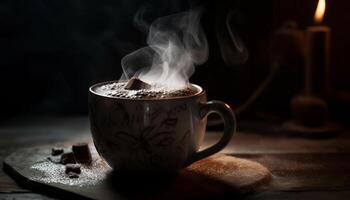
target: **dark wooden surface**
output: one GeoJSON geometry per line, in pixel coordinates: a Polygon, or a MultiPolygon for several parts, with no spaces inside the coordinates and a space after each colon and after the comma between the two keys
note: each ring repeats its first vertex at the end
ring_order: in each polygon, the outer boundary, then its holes
{"type": "MultiPolygon", "coordinates": [[[[143,176],[139,174],[122,174],[104,173],[102,172],[109,169],[98,160],[97,152],[92,151],[92,156],[95,161],[95,167],[83,167],[82,171],[79,178],[72,180],[65,176],[61,165],[56,165],[46,160],[51,150],[50,146],[37,146],[30,148],[25,148],[17,150],[5,159],[3,167],[4,171],[17,181],[21,185],[34,191],[45,192],[58,198],[90,199],[113,200],[136,199],[179,200],[200,199],[220,196],[224,195],[237,196],[242,196],[246,194],[260,192],[262,188],[271,182],[271,175],[267,168],[256,162],[227,155],[219,154],[201,160],[182,170],[175,176],[168,176],[164,175],[158,176],[143,176]],[[105,177],[98,178],[87,175],[93,173],[92,170],[100,175],[102,173],[105,177]],[[37,166],[47,166],[46,173],[38,170],[37,166]],[[57,170],[62,172],[64,174],[56,175],[57,170]]],[[[63,144],[67,149],[71,148],[71,143],[63,144]]]]}
{"type": "MultiPolygon", "coordinates": [[[[283,183],[285,184],[272,185],[264,192],[248,195],[241,198],[247,199],[308,199],[312,198],[323,199],[350,199],[350,130],[345,130],[336,137],[325,139],[306,139],[298,137],[286,137],[284,133],[279,134],[274,130],[272,134],[267,130],[260,134],[252,131],[245,131],[241,129],[234,137],[230,144],[223,152],[229,154],[256,161],[268,167],[273,174],[275,179],[284,179],[278,183],[283,183]]],[[[90,140],[89,127],[87,117],[26,117],[11,121],[3,122],[0,126],[0,161],[2,162],[4,158],[16,149],[20,147],[27,147],[52,143],[63,142],[86,141],[90,140]]],[[[29,191],[20,187],[9,177],[1,170],[0,173],[0,199],[53,199],[49,197],[29,191]]],[[[215,131],[209,131],[206,136],[206,141],[205,146],[209,145],[214,142],[220,137],[220,133],[215,131]]]]}

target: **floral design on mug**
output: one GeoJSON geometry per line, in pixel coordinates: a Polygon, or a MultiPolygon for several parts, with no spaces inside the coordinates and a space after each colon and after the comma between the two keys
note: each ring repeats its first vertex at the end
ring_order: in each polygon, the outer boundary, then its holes
{"type": "Polygon", "coordinates": [[[167,147],[172,145],[174,141],[173,137],[174,133],[173,131],[156,131],[156,127],[150,126],[144,128],[141,132],[139,136],[136,136],[132,134],[122,131],[116,133],[116,140],[119,146],[121,142],[123,146],[127,145],[129,150],[129,155],[133,160],[141,164],[152,165],[156,165],[155,160],[159,157],[154,150],[154,148],[162,148],[167,147]]]}
{"type": "Polygon", "coordinates": [[[183,103],[167,107],[159,106],[149,108],[147,104],[138,104],[130,106],[121,102],[115,102],[111,104],[108,102],[99,102],[94,101],[91,105],[90,110],[92,117],[91,127],[94,133],[100,135],[94,138],[95,143],[108,146],[113,150],[106,152],[99,150],[102,154],[113,156],[115,160],[119,160],[116,168],[123,168],[124,164],[129,163],[124,168],[131,168],[131,166],[137,166],[141,165],[147,168],[162,167],[165,152],[180,153],[184,152],[187,147],[187,140],[191,131],[189,130],[182,134],[177,133],[177,128],[180,114],[188,109],[188,105],[183,103]],[[180,138],[178,138],[177,134],[181,134],[180,138]]]}
{"type": "Polygon", "coordinates": [[[126,152],[128,152],[130,158],[137,163],[149,166],[156,166],[161,157],[159,154],[163,148],[171,147],[175,141],[175,130],[178,120],[177,116],[172,112],[166,112],[161,107],[150,114],[151,118],[150,123],[146,126],[141,126],[140,117],[144,115],[142,109],[136,108],[140,112],[129,114],[123,104],[115,104],[108,116],[115,118],[107,120],[114,123],[109,124],[116,129],[111,136],[113,138],[108,141],[109,144],[114,146],[116,150],[126,152]]]}

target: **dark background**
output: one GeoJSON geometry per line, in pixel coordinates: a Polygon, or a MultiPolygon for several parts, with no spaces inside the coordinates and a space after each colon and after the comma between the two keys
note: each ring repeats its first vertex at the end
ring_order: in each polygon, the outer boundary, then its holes
{"type": "MultiPolygon", "coordinates": [[[[1,96],[0,100],[1,120],[20,115],[35,114],[87,114],[87,92],[90,85],[103,81],[119,79],[121,72],[120,60],[125,55],[145,45],[146,34],[137,29],[133,23],[134,14],[145,5],[153,11],[147,16],[146,21],[170,14],[187,10],[192,7],[202,6],[204,10],[202,21],[209,43],[209,58],[206,64],[197,67],[191,81],[204,87],[208,92],[210,99],[218,99],[228,102],[234,106],[238,106],[244,102],[270,71],[271,59],[271,44],[277,29],[290,20],[296,21],[301,30],[313,23],[313,15],[317,4],[316,0],[272,0],[194,1],[174,1],[112,0],[95,1],[89,0],[1,0],[0,5],[0,74],[1,96]],[[217,32],[221,30],[228,12],[233,12],[235,30],[241,38],[249,52],[249,59],[244,64],[235,64],[225,63],[219,50],[217,32]]],[[[334,91],[341,91],[342,97],[347,99],[350,89],[349,68],[350,26],[349,1],[327,1],[327,8],[324,23],[332,27],[331,75],[334,91]]],[[[254,109],[267,110],[278,113],[288,114],[289,99],[301,90],[303,85],[303,60],[298,57],[288,63],[283,64],[281,69],[263,94],[264,98],[259,98],[254,109]]]]}

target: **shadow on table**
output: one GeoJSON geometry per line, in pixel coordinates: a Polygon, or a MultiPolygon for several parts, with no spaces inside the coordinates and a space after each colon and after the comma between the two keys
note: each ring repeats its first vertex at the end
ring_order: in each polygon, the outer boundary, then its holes
{"type": "Polygon", "coordinates": [[[154,175],[156,174],[147,174],[124,172],[112,172],[108,177],[108,182],[110,187],[121,195],[126,197],[128,199],[169,199],[167,200],[176,199],[223,199],[229,197],[230,199],[235,198],[241,198],[245,196],[242,192],[220,181],[199,173],[185,169],[178,173],[165,173],[154,175]]]}

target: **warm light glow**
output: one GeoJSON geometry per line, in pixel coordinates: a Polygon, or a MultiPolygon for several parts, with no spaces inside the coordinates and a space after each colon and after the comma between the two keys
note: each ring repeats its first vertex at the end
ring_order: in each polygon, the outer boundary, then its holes
{"type": "Polygon", "coordinates": [[[324,15],[326,7],[326,3],[325,0],[319,0],[318,3],[314,18],[314,21],[317,23],[321,23],[323,20],[324,15]]]}

